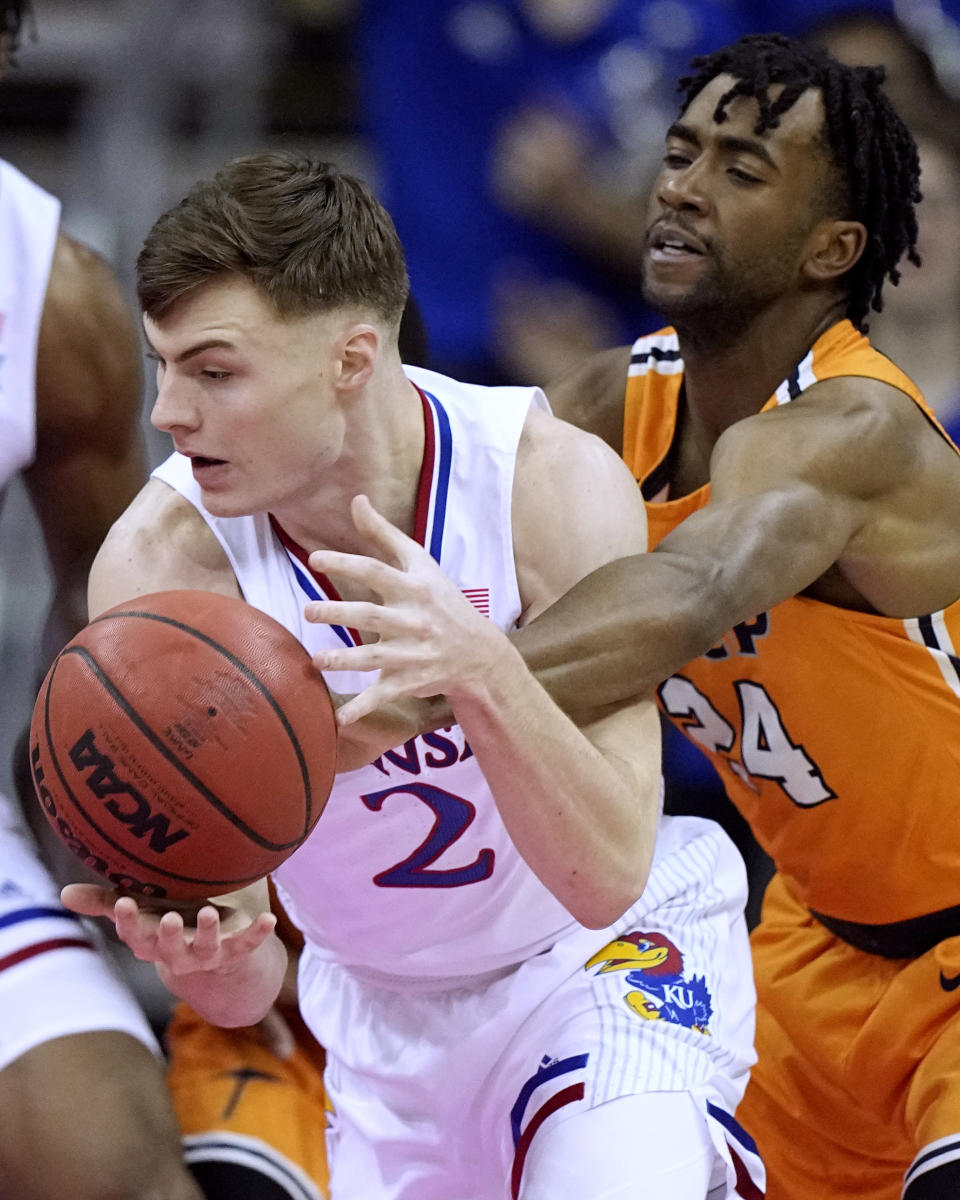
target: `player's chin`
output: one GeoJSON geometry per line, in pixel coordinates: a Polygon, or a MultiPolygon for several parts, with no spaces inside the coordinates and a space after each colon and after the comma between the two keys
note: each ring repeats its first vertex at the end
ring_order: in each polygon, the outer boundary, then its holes
{"type": "Polygon", "coordinates": [[[672,311],[684,312],[698,308],[705,294],[713,290],[706,256],[691,256],[682,263],[651,264],[648,260],[644,265],[642,284],[643,298],[650,307],[668,316],[672,311]]]}
{"type": "Polygon", "coordinates": [[[692,278],[663,278],[647,274],[644,278],[643,296],[647,304],[652,308],[668,317],[673,313],[685,313],[695,306],[700,290],[700,276],[692,278]]]}
{"type": "Polygon", "coordinates": [[[205,510],[213,516],[224,518],[247,516],[270,510],[270,501],[236,488],[230,490],[206,488],[201,484],[201,499],[205,510]]]}

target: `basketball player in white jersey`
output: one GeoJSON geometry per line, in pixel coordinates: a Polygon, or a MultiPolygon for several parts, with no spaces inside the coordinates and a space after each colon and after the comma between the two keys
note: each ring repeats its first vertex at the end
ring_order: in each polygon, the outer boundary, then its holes
{"type": "MultiPolygon", "coordinates": [[[[0,794],[0,1196],[10,1200],[199,1200],[200,1194],[184,1166],[155,1040],[140,1008],[108,966],[83,923],[64,907],[13,802],[0,794]]],[[[85,622],[85,578],[97,545],[143,477],[139,430],[140,375],[135,334],[119,288],[103,261],[59,231],[59,203],[8,164],[0,160],[0,494],[15,475],[22,475],[39,518],[53,576],[53,600],[45,634],[45,651],[51,653],[85,622]]],[[[25,5],[9,0],[0,5],[0,69],[13,46],[25,5]]]]}
{"type": "MultiPolygon", "coordinates": [[[[751,1142],[732,1118],[752,1059],[752,987],[743,912],[743,862],[715,824],[660,816],[659,729],[653,701],[645,696],[596,714],[580,729],[560,713],[523,665],[504,632],[533,618],[592,568],[645,545],[645,518],[632,477],[603,443],[552,418],[538,389],[474,387],[400,363],[396,335],[408,288],[402,252],[390,219],[362,183],[307,155],[275,153],[235,160],[157,221],[138,260],[139,294],[159,373],[153,424],[171,435],[176,450],[109,534],[90,575],[90,615],[138,594],[184,586],[240,595],[294,631],[338,693],[361,692],[375,670],[417,696],[446,695],[459,723],[391,750],[363,768],[341,772],[316,831],[273,877],[285,908],[305,936],[299,971],[300,1010],[327,1053],[331,1195],[338,1200],[554,1200],[558,1197],[682,1200],[758,1195],[762,1169],[751,1142]]],[[[164,983],[210,1021],[228,1026],[255,1022],[273,1003],[287,964],[263,883],[201,908],[189,926],[174,909],[161,915],[95,885],[71,885],[63,897],[75,911],[110,917],[136,956],[156,963],[164,983]]]]}

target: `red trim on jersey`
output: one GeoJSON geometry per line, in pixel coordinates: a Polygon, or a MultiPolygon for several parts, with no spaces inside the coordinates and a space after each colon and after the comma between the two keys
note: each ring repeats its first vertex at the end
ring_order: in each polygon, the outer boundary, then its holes
{"type": "Polygon", "coordinates": [[[531,1142],[536,1133],[547,1118],[559,1109],[568,1104],[582,1099],[585,1093],[585,1086],[582,1082],[570,1086],[556,1093],[536,1112],[527,1125],[517,1143],[514,1158],[511,1179],[511,1196],[517,1200],[526,1156],[531,1142]]]}
{"type": "Polygon", "coordinates": [[[736,1176],[735,1192],[745,1200],[764,1200],[764,1193],[759,1189],[750,1176],[747,1169],[734,1148],[728,1140],[727,1144],[734,1165],[736,1176]]]}
{"type": "Polygon", "coordinates": [[[427,536],[427,523],[436,452],[433,411],[422,389],[416,388],[422,404],[424,420],[425,438],[424,450],[417,490],[416,509],[414,529],[414,538],[422,546],[426,546],[427,536]]]}
{"type": "Polygon", "coordinates": [[[64,937],[42,941],[20,949],[0,959],[0,972],[19,963],[46,952],[66,948],[81,948],[93,951],[94,947],[89,941],[83,938],[70,938],[64,937]]]}
{"type": "MultiPolygon", "coordinates": [[[[414,531],[414,538],[422,547],[426,544],[428,512],[434,472],[435,456],[435,440],[432,409],[424,393],[412,383],[420,398],[423,411],[425,435],[425,444],[418,482],[414,531]]],[[[308,564],[309,553],[291,537],[272,514],[268,514],[271,526],[283,546],[302,564],[330,600],[339,601],[343,599],[336,588],[326,575],[315,571],[308,564]]],[[[363,643],[358,631],[348,627],[347,631],[358,646],[363,643]]]]}
{"type": "MultiPolygon", "coordinates": [[[[298,560],[317,583],[328,599],[335,601],[342,601],[342,597],[334,585],[325,574],[313,570],[309,565],[309,555],[307,551],[290,537],[273,515],[269,514],[271,526],[284,547],[298,560]]],[[[357,630],[348,627],[347,631],[357,646],[362,644],[362,638],[357,630]]]]}

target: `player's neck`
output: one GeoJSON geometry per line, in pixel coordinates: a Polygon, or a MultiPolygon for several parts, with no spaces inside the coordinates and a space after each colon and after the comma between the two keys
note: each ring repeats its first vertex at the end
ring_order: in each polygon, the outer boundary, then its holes
{"type": "Polygon", "coordinates": [[[272,513],[291,539],[309,551],[322,548],[354,553],[370,553],[370,548],[356,531],[350,513],[351,500],[360,493],[368,496],[375,509],[410,537],[414,531],[417,507],[417,493],[424,450],[424,418],[418,391],[401,373],[371,387],[358,399],[350,412],[343,443],[335,464],[321,472],[310,495],[293,497],[290,503],[272,513]]]}
{"type": "Polygon", "coordinates": [[[684,362],[685,395],[689,408],[716,438],[732,424],[759,411],[778,387],[823,333],[844,316],[844,300],[825,306],[822,298],[816,303],[807,303],[794,295],[788,304],[772,305],[745,325],[736,336],[724,341],[717,337],[700,338],[696,329],[678,329],[680,349],[684,362]]]}

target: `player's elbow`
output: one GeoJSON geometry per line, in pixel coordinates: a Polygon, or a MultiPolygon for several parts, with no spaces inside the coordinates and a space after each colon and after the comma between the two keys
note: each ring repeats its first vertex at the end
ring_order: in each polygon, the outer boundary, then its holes
{"type": "Polygon", "coordinates": [[[588,896],[578,897],[571,907],[571,913],[581,926],[595,930],[601,930],[615,923],[642,895],[646,882],[646,874],[632,885],[616,888],[605,886],[588,896]]]}
{"type": "Polygon", "coordinates": [[[610,856],[604,868],[594,873],[587,887],[581,884],[571,889],[567,907],[578,923],[589,929],[601,930],[613,924],[642,897],[649,876],[652,856],[652,844],[649,849],[639,847],[633,855],[618,853],[610,856]]]}

